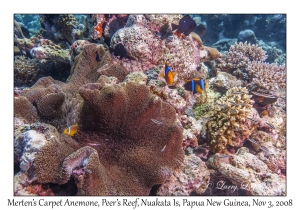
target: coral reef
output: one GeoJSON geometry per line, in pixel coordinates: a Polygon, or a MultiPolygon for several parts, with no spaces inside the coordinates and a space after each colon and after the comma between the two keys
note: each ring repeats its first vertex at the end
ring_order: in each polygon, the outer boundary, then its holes
{"type": "Polygon", "coordinates": [[[47,71],[45,72],[46,69],[42,68],[43,66],[44,65],[32,59],[28,59],[27,60],[25,56],[16,56],[14,62],[14,84],[19,86],[26,85],[33,85],[41,76],[42,75],[47,75],[47,71]]]}
{"type": "Polygon", "coordinates": [[[249,68],[248,69],[248,75],[252,78],[252,82],[249,85],[253,84],[258,88],[265,90],[274,90],[285,89],[286,85],[286,70],[285,66],[280,66],[274,63],[270,64],[269,63],[257,62],[252,62],[249,68]]]}
{"type": "Polygon", "coordinates": [[[240,31],[239,35],[238,36],[238,41],[241,42],[247,42],[253,44],[257,44],[257,39],[253,31],[249,29],[245,29],[247,30],[240,31]]]}
{"type": "Polygon", "coordinates": [[[147,76],[142,72],[134,72],[129,74],[125,77],[124,82],[130,82],[130,81],[135,83],[142,84],[146,84],[147,82],[147,76]]]}
{"type": "Polygon", "coordinates": [[[193,118],[193,117],[185,115],[182,115],[180,119],[180,121],[184,129],[183,132],[183,149],[187,149],[187,147],[191,147],[194,148],[198,146],[198,141],[197,137],[200,133],[202,127],[200,123],[193,118]]]}
{"type": "Polygon", "coordinates": [[[41,39],[39,40],[39,44],[38,46],[31,49],[30,52],[31,56],[38,59],[48,59],[57,61],[65,63],[70,63],[70,54],[69,50],[67,50],[61,49],[61,47],[57,45],[56,45],[50,40],[45,39],[41,39]]]}
{"type": "Polygon", "coordinates": [[[209,80],[211,86],[217,90],[219,92],[223,94],[227,92],[230,88],[242,86],[242,84],[243,84],[241,80],[236,79],[236,77],[235,77],[230,74],[226,72],[218,72],[217,76],[209,80]]]}
{"type": "Polygon", "coordinates": [[[165,181],[158,189],[157,195],[164,196],[168,196],[173,195],[177,196],[190,195],[193,191],[199,195],[203,193],[206,189],[210,180],[209,175],[210,174],[204,162],[199,158],[193,154],[186,157],[183,164],[183,168],[175,171],[174,172],[169,180],[165,181]]]}
{"type": "Polygon", "coordinates": [[[35,15],[14,15],[14,163],[14,195],[68,195],[216,195],[286,195],[285,185],[286,173],[286,90],[285,41],[276,37],[285,38],[285,15],[220,15],[112,14],[68,15],[56,14],[35,15]],[[212,187],[224,183],[237,187],[224,190],[212,187]],[[189,20],[193,27],[185,27],[182,17],[189,20]],[[170,79],[164,76],[167,68],[171,69],[170,79]],[[185,35],[174,28],[180,23],[185,35]],[[39,20],[42,28],[36,27],[39,20]]]}
{"type": "Polygon", "coordinates": [[[40,78],[46,76],[51,76],[56,79],[63,81],[67,79],[70,67],[69,68],[69,64],[64,63],[51,60],[43,60],[39,61],[35,59],[31,59],[22,55],[20,56],[15,56],[14,63],[14,85],[17,86],[30,86],[34,84],[40,78]]]}
{"type": "Polygon", "coordinates": [[[84,26],[78,23],[77,21],[72,14],[42,14],[44,15],[40,15],[41,19],[41,24],[44,29],[57,41],[66,40],[70,43],[72,43],[76,40],[81,38],[83,36],[84,30],[84,26]]]}
{"type": "Polygon", "coordinates": [[[217,69],[220,71],[226,71],[231,73],[239,78],[246,79],[244,80],[249,80],[247,73],[249,63],[250,64],[254,61],[263,61],[267,58],[266,53],[262,48],[257,46],[258,45],[250,45],[250,43],[247,44],[247,42],[243,43],[240,42],[239,44],[235,43],[234,45],[230,47],[229,51],[224,53],[221,58],[217,58],[217,69]]]}
{"type": "Polygon", "coordinates": [[[255,155],[251,154],[247,148],[243,147],[236,152],[236,154],[232,154],[224,158],[218,153],[210,157],[210,158],[207,164],[220,172],[224,176],[230,180],[236,185],[245,190],[251,195],[286,195],[286,184],[285,177],[272,172],[265,163],[258,159],[255,155]]]}
{"type": "Polygon", "coordinates": [[[178,79],[187,79],[190,73],[196,70],[196,67],[200,64],[200,60],[211,60],[210,56],[214,58],[218,53],[213,50],[209,54],[209,48],[198,48],[198,41],[193,39],[191,35],[184,38],[180,38],[171,34],[164,39],[160,36],[156,35],[164,24],[170,25],[172,23],[177,23],[182,16],[178,15],[130,15],[125,27],[120,29],[113,35],[110,44],[113,49],[118,43],[122,43],[128,52],[129,56],[133,58],[130,62],[126,60],[119,61],[128,69],[135,71],[145,71],[167,60],[171,63],[171,67],[175,72],[179,72],[178,79]]]}
{"type": "Polygon", "coordinates": [[[248,118],[250,115],[253,102],[250,98],[251,98],[246,88],[235,87],[228,90],[224,96],[217,100],[213,107],[209,110],[208,116],[210,117],[206,125],[208,138],[210,142],[210,146],[213,152],[223,153],[227,151],[227,145],[234,147],[241,147],[245,139],[251,134],[255,127],[250,123],[248,118]],[[239,94],[235,94],[236,92],[240,92],[239,94]]]}
{"type": "Polygon", "coordinates": [[[106,25],[104,29],[104,36],[108,38],[111,38],[116,31],[124,27],[125,26],[129,15],[125,14],[118,14],[114,15],[110,15],[112,16],[107,20],[106,25]]]}

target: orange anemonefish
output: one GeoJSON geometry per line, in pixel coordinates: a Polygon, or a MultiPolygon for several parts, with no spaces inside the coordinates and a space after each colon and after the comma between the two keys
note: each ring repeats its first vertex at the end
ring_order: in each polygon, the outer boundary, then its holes
{"type": "Polygon", "coordinates": [[[69,126],[64,130],[64,134],[68,135],[72,137],[73,136],[77,133],[78,129],[78,124],[77,123],[71,126],[69,126]]]}
{"type": "Polygon", "coordinates": [[[165,80],[168,85],[172,85],[174,81],[174,77],[175,77],[177,73],[176,72],[172,72],[172,70],[170,66],[169,66],[167,62],[165,62],[165,71],[164,75],[163,73],[160,73],[160,76],[165,79],[165,80]]]}
{"type": "Polygon", "coordinates": [[[194,93],[198,92],[199,93],[200,93],[206,89],[208,88],[208,84],[202,79],[198,78],[193,78],[192,80],[187,80],[185,85],[184,83],[184,88],[187,90],[192,91],[194,93]]]}

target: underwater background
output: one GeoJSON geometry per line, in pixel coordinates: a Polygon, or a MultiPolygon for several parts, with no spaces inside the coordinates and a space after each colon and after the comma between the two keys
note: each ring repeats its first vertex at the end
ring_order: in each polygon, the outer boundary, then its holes
{"type": "Polygon", "coordinates": [[[14,195],[230,195],[286,195],[286,14],[203,14],[174,14],[170,15],[156,14],[98,14],[94,15],[66,14],[44,15],[14,14],[14,195]]]}

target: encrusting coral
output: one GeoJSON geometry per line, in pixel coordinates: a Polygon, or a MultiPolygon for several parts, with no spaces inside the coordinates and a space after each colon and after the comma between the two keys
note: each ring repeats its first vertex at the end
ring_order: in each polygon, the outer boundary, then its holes
{"type": "MultiPolygon", "coordinates": [[[[37,180],[42,183],[49,182],[62,184],[67,182],[72,174],[77,180],[80,189],[77,194],[88,195],[148,195],[152,186],[161,183],[171,176],[173,170],[180,167],[183,161],[182,138],[182,131],[176,122],[175,110],[169,105],[156,96],[151,94],[147,86],[130,82],[105,86],[108,80],[104,76],[98,77],[97,69],[106,64],[105,59],[106,51],[102,47],[95,44],[84,45],[82,52],[76,57],[72,71],[67,83],[56,81],[51,78],[42,78],[31,88],[23,91],[20,96],[26,98],[37,110],[41,121],[52,124],[61,132],[63,128],[67,126],[67,122],[71,123],[78,122],[79,132],[72,138],[64,134],[56,135],[54,140],[48,141],[37,154],[34,164],[36,171],[37,180]],[[96,60],[97,52],[101,60],[96,60]]],[[[20,107],[15,107],[15,115],[19,117],[25,116],[20,107]]]]}

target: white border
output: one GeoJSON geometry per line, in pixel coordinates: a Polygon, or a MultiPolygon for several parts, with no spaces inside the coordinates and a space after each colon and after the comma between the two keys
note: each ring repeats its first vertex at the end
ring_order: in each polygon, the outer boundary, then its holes
{"type": "MultiPolygon", "coordinates": [[[[6,207],[9,199],[25,200],[40,199],[37,197],[13,197],[13,98],[13,19],[13,14],[17,13],[120,13],[163,13],[167,14],[172,13],[209,13],[213,14],[218,13],[234,13],[238,14],[245,13],[287,13],[287,125],[287,157],[288,161],[287,168],[287,197],[255,197],[255,198],[268,201],[285,200],[293,199],[294,206],[288,209],[300,209],[299,198],[299,184],[300,180],[296,180],[300,173],[299,161],[300,139],[298,134],[300,122],[299,113],[300,105],[298,101],[300,100],[299,88],[298,84],[300,79],[299,52],[299,6],[289,1],[267,0],[258,0],[244,1],[240,0],[228,1],[223,0],[203,1],[204,0],[190,1],[161,0],[137,1],[120,0],[106,1],[59,1],[55,0],[47,1],[37,0],[33,1],[19,0],[9,1],[5,0],[0,3],[1,12],[0,21],[0,38],[1,42],[0,59],[1,63],[0,70],[1,74],[0,78],[1,102],[0,124],[1,132],[1,145],[0,149],[1,159],[1,182],[2,186],[0,192],[1,197],[0,202],[0,207],[6,207]]],[[[209,198],[216,200],[222,201],[227,198],[231,199],[252,201],[253,197],[186,197],[190,200],[205,200],[209,198]]],[[[67,197],[73,200],[100,200],[105,197],[67,197]]],[[[54,197],[56,198],[42,197],[47,200],[53,200],[66,199],[66,197],[54,197]]],[[[108,197],[108,199],[123,199],[126,197],[108,197]]],[[[181,202],[185,197],[177,197],[176,199],[181,202]]],[[[11,209],[24,209],[21,207],[8,207],[11,209]]],[[[168,207],[155,207],[155,209],[164,209],[168,207]]],[[[101,207],[101,209],[115,209],[111,207],[107,208],[101,207]]],[[[133,209],[132,207],[122,208],[123,209],[133,209]]],[[[127,197],[133,200],[137,197],[127,197]]],[[[68,207],[69,210],[78,207],[68,207]]],[[[205,209],[211,209],[214,207],[205,207],[205,209]]],[[[166,199],[172,200],[173,196],[166,199]]],[[[159,198],[163,200],[164,196],[159,198]]],[[[33,209],[34,207],[27,208],[33,209]]]]}

